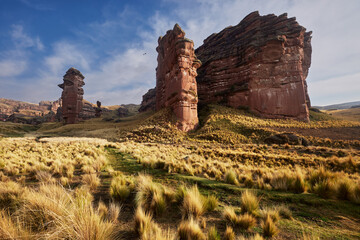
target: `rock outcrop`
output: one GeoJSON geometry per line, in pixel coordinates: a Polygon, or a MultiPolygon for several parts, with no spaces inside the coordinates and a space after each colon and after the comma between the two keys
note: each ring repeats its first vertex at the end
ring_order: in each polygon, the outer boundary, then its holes
{"type": "Polygon", "coordinates": [[[197,94],[197,86],[196,82],[197,70],[200,67],[201,63],[196,57],[194,51],[194,42],[184,37],[185,33],[177,23],[172,30],[167,31],[166,36],[158,38],[158,46],[157,48],[158,56],[157,60],[158,64],[156,71],[156,111],[166,107],[170,107],[177,118],[177,127],[185,132],[193,129],[198,125],[197,106],[198,101],[197,94]]]}
{"type": "Polygon", "coordinates": [[[149,89],[147,93],[143,95],[141,105],[138,111],[140,112],[144,112],[150,110],[155,110],[156,106],[156,88],[151,88],[153,89],[149,89]]]}
{"type": "Polygon", "coordinates": [[[101,117],[102,114],[101,103],[100,101],[97,101],[97,107],[95,109],[95,117],[101,117]]]}
{"type": "Polygon", "coordinates": [[[225,28],[220,33],[209,36],[195,52],[203,64],[198,70],[198,75],[197,79],[199,100],[199,104],[219,103],[234,107],[246,106],[261,116],[271,118],[290,118],[307,121],[309,120],[309,113],[310,101],[307,91],[306,79],[311,61],[311,32],[306,32],[306,29],[298,24],[295,18],[287,18],[287,13],[279,16],[272,14],[261,17],[258,12],[253,12],[244,18],[238,25],[225,28]]]}
{"type": "Polygon", "coordinates": [[[82,111],[83,105],[83,96],[84,92],[82,88],[85,84],[83,80],[84,78],[80,71],[74,68],[70,68],[66,73],[63,78],[64,83],[57,85],[64,90],[61,97],[62,101],[62,116],[66,124],[71,124],[79,122],[79,115],[82,111]]]}

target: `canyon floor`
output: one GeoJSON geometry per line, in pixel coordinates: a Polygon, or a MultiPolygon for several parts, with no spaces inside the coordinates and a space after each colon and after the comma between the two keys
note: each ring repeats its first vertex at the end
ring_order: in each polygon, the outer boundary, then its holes
{"type": "Polygon", "coordinates": [[[210,105],[199,110],[200,126],[194,131],[186,133],[176,130],[171,112],[165,109],[158,112],[146,112],[122,119],[111,113],[75,124],[45,123],[37,126],[4,122],[0,122],[0,239],[229,239],[360,239],[360,122],[353,118],[346,120],[326,113],[310,112],[310,123],[288,120],[262,119],[245,110],[233,109],[216,105],[210,105]]]}

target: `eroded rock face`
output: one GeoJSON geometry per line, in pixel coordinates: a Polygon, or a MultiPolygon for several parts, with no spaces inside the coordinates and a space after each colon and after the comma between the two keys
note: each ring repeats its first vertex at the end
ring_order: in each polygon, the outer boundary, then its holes
{"type": "Polygon", "coordinates": [[[61,97],[62,101],[62,116],[66,124],[71,124],[79,122],[79,113],[82,112],[83,104],[82,99],[83,101],[83,96],[84,92],[82,88],[85,84],[83,80],[84,78],[80,71],[74,68],[70,68],[66,73],[63,78],[64,83],[57,85],[64,90],[61,97]]]}
{"type": "Polygon", "coordinates": [[[139,109],[139,112],[144,112],[150,110],[155,110],[156,100],[156,88],[151,88],[153,89],[149,89],[147,93],[143,95],[141,105],[139,109]]]}
{"type": "Polygon", "coordinates": [[[261,17],[257,11],[246,16],[237,26],[226,28],[219,33],[209,36],[200,47],[196,50],[196,54],[203,64],[198,70],[198,75],[197,79],[199,99],[200,103],[221,103],[233,107],[247,106],[254,112],[264,117],[273,118],[290,118],[309,121],[309,113],[310,101],[307,91],[306,79],[311,62],[311,32],[306,32],[306,29],[298,24],[295,18],[287,18],[287,13],[279,16],[272,14],[261,17]]]}
{"type": "Polygon", "coordinates": [[[177,23],[172,30],[167,31],[165,36],[159,38],[157,50],[158,54],[158,65],[156,71],[156,111],[165,107],[170,107],[176,116],[178,128],[184,131],[188,131],[193,129],[198,125],[197,106],[198,101],[197,94],[197,83],[196,85],[197,68],[200,67],[201,63],[196,57],[194,51],[194,42],[184,37],[185,33],[177,23]]]}

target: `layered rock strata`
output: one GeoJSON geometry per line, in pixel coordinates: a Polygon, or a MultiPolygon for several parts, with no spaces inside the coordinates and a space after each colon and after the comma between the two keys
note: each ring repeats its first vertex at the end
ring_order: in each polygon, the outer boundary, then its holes
{"type": "Polygon", "coordinates": [[[83,105],[83,96],[84,92],[82,87],[86,84],[83,82],[84,77],[80,71],[74,68],[70,68],[66,73],[63,78],[64,83],[57,85],[64,90],[61,97],[62,101],[62,116],[66,124],[71,124],[79,122],[79,115],[82,111],[83,105]]]}
{"type": "Polygon", "coordinates": [[[203,64],[198,70],[198,77],[197,77],[199,100],[202,104],[215,103],[221,103],[233,107],[247,106],[254,112],[264,117],[273,118],[290,118],[309,121],[309,113],[310,101],[307,91],[306,79],[311,62],[311,32],[306,32],[305,28],[299,25],[295,18],[288,18],[286,13],[279,16],[272,14],[261,17],[258,12],[253,12],[244,18],[238,25],[226,28],[219,33],[210,35],[195,52],[203,64]]]}
{"type": "Polygon", "coordinates": [[[198,101],[197,94],[197,86],[196,82],[197,70],[200,67],[201,63],[196,57],[194,51],[194,44],[192,40],[185,38],[185,33],[177,23],[172,30],[167,31],[166,36],[158,38],[158,46],[157,48],[158,56],[157,60],[158,64],[156,71],[156,111],[166,107],[170,107],[177,118],[177,127],[185,132],[193,129],[198,125],[197,106],[198,101]]]}

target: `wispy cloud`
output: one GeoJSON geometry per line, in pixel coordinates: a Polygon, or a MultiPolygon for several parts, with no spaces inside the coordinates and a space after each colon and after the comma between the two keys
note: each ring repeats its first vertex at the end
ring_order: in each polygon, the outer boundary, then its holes
{"type": "Polygon", "coordinates": [[[55,9],[49,5],[49,2],[51,1],[47,1],[45,5],[44,2],[40,0],[20,0],[20,2],[21,2],[27,6],[33,9],[40,11],[51,11],[55,9]]]}
{"type": "Polygon", "coordinates": [[[17,48],[29,48],[33,47],[40,51],[44,49],[44,46],[39,37],[37,36],[33,38],[28,35],[25,32],[24,34],[24,29],[22,25],[12,25],[12,27],[11,36],[17,48]]]}
{"type": "MultiPolygon", "coordinates": [[[[356,0],[341,1],[335,0],[331,1],[323,0],[316,1],[308,0],[297,1],[287,0],[267,1],[239,0],[184,0],[180,2],[175,0],[163,0],[172,7],[166,12],[155,11],[152,16],[144,18],[135,8],[128,7],[116,12],[112,10],[105,11],[102,17],[95,21],[75,26],[73,39],[63,38],[45,47],[40,38],[27,33],[22,25],[13,25],[10,35],[15,43],[14,49],[5,53],[0,53],[0,81],[11,81],[11,87],[18,83],[18,91],[12,97],[35,101],[59,98],[61,91],[57,86],[68,67],[77,67],[85,75],[85,98],[91,101],[101,100],[104,105],[127,103],[140,103],[142,95],[151,87],[155,87],[155,70],[157,63],[156,49],[158,36],[163,35],[177,23],[184,29],[188,38],[194,40],[195,46],[200,46],[205,38],[213,33],[218,32],[230,25],[237,25],[249,12],[257,10],[263,15],[274,13],[278,15],[288,11],[289,18],[295,16],[300,24],[313,31],[313,51],[312,64],[308,78],[310,96],[314,105],[357,100],[356,92],[360,91],[359,87],[360,45],[356,42],[360,37],[360,31],[354,31],[354,24],[360,21],[357,11],[360,7],[360,2],[356,0]],[[44,56],[41,61],[34,64],[33,74],[21,79],[19,74],[29,68],[28,55],[26,51],[42,52],[44,56]]],[[[24,4],[35,5],[42,2],[22,0],[24,4]]],[[[1,87],[0,95],[11,92],[1,87]]]]}

